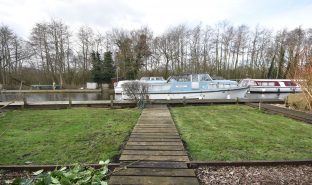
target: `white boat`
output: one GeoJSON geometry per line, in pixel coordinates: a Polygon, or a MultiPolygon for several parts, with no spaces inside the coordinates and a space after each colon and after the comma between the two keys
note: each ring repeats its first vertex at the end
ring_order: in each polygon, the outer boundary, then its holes
{"type": "MultiPolygon", "coordinates": [[[[166,80],[162,77],[143,77],[139,80],[134,80],[136,81],[142,82],[144,83],[153,84],[154,86],[154,87],[158,84],[163,84],[167,82],[167,80],[166,80]]],[[[124,81],[120,81],[114,84],[115,95],[121,96],[120,95],[122,94],[123,88],[122,90],[122,85],[129,82],[132,82],[133,80],[122,80],[124,81]]]]}
{"type": "Polygon", "coordinates": [[[249,92],[252,93],[296,93],[301,92],[301,89],[295,81],[288,79],[244,79],[240,81],[239,86],[242,87],[248,87],[249,85],[249,92]]]}
{"type": "MultiPolygon", "coordinates": [[[[186,74],[188,75],[173,76],[167,79],[169,80],[158,79],[144,78],[138,81],[148,85],[148,93],[149,99],[184,99],[182,98],[191,99],[230,99],[243,98],[248,90],[248,87],[239,87],[237,81],[223,80],[214,80],[207,74],[186,74]]],[[[121,95],[121,99],[130,99],[126,94],[123,88],[123,84],[132,81],[119,81],[115,88],[115,96],[121,95]]]]}

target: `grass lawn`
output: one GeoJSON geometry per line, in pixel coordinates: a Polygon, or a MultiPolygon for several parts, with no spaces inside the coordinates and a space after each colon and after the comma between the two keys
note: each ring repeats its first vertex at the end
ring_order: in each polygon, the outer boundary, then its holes
{"type": "Polygon", "coordinates": [[[27,161],[31,161],[34,164],[71,164],[76,162],[87,163],[96,163],[100,160],[110,159],[115,155],[119,153],[119,148],[131,131],[138,119],[140,112],[138,109],[114,109],[92,108],[72,108],[74,109],[51,110],[33,110],[15,111],[4,113],[0,115],[0,164],[23,164],[27,161]]]}
{"type": "Polygon", "coordinates": [[[216,106],[210,106],[180,107],[172,108],[171,112],[182,137],[186,141],[188,150],[194,160],[261,160],[294,159],[312,159],[312,125],[305,124],[300,122],[277,115],[271,115],[250,107],[243,105],[218,105],[216,106]]]}

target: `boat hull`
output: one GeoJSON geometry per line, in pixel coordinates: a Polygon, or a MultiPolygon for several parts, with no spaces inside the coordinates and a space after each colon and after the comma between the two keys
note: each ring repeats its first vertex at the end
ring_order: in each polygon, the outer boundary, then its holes
{"type": "Polygon", "coordinates": [[[260,87],[255,86],[251,86],[249,90],[250,93],[297,93],[302,92],[301,88],[299,87],[268,87],[258,86],[260,87]]]}
{"type": "MultiPolygon", "coordinates": [[[[229,99],[244,98],[247,92],[248,88],[247,87],[245,88],[241,88],[223,89],[209,90],[205,91],[187,92],[150,92],[148,93],[149,99],[157,99],[162,100],[167,99],[165,100],[176,99],[225,99],[229,99]]],[[[132,99],[127,96],[128,95],[122,94],[120,98],[126,100],[128,99],[132,99]]]]}

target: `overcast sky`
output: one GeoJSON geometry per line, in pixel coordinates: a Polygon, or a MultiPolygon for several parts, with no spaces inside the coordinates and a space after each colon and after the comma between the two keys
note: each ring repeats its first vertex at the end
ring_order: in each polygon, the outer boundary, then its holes
{"type": "Polygon", "coordinates": [[[73,31],[81,25],[86,25],[90,26],[96,30],[103,32],[116,28],[133,29],[148,25],[157,35],[163,32],[170,26],[175,26],[179,24],[186,24],[191,26],[199,24],[199,23],[213,25],[221,21],[226,20],[235,25],[244,24],[254,27],[258,24],[264,27],[275,30],[286,28],[291,29],[300,26],[304,28],[312,28],[312,0],[186,0],[86,0],[0,0],[0,24],[8,25],[20,35],[26,39],[35,23],[44,21],[48,21],[52,18],[59,19],[66,23],[73,31]]]}

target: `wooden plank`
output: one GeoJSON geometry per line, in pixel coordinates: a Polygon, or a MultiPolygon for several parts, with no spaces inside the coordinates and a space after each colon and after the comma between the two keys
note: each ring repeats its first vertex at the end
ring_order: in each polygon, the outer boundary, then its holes
{"type": "Polygon", "coordinates": [[[179,145],[173,146],[149,146],[143,145],[139,146],[135,145],[126,145],[124,149],[135,150],[166,150],[175,151],[184,150],[184,147],[180,145],[179,147],[179,145]]]}
{"type": "Polygon", "coordinates": [[[143,142],[135,141],[137,142],[128,141],[126,145],[140,145],[155,146],[168,146],[166,145],[173,146],[183,146],[182,142],[181,141],[179,142],[143,142]]]}
{"type": "Polygon", "coordinates": [[[148,150],[123,150],[122,153],[122,155],[135,155],[133,154],[140,155],[170,155],[174,156],[179,155],[187,155],[185,151],[163,151],[159,150],[161,151],[155,150],[156,151],[148,150]]]}
{"type": "Polygon", "coordinates": [[[139,185],[137,184],[146,185],[198,185],[198,181],[197,178],[193,177],[163,177],[145,176],[112,176],[110,179],[108,184],[113,185],[125,185],[134,184],[139,185]]]}
{"type": "Polygon", "coordinates": [[[148,122],[144,121],[146,122],[140,122],[139,120],[138,124],[141,125],[174,125],[174,123],[172,122],[168,122],[158,121],[152,122],[148,122]]]}
{"type": "Polygon", "coordinates": [[[170,119],[161,118],[163,119],[156,119],[154,118],[150,120],[138,120],[138,123],[141,124],[174,124],[174,122],[170,119]]]}
{"type": "Polygon", "coordinates": [[[174,127],[167,128],[159,127],[161,128],[157,127],[156,128],[152,127],[146,127],[148,128],[144,127],[136,127],[132,130],[135,131],[142,131],[149,130],[157,132],[160,131],[169,131],[167,130],[172,131],[176,131],[178,130],[174,127]]]}
{"type": "Polygon", "coordinates": [[[129,161],[122,161],[120,165],[121,166],[127,166],[127,168],[161,168],[178,169],[186,169],[188,168],[186,163],[184,162],[165,161],[156,161],[158,162],[152,161],[140,161],[133,163],[129,161]]]}
{"type": "Polygon", "coordinates": [[[135,138],[176,138],[180,139],[180,136],[176,134],[173,135],[169,134],[161,134],[161,135],[153,133],[138,133],[136,134],[131,134],[130,137],[135,138]]]}
{"type": "Polygon", "coordinates": [[[147,126],[149,127],[143,126],[135,126],[134,129],[145,129],[143,130],[150,129],[164,129],[173,130],[177,130],[176,127],[170,126],[147,126]]]}
{"type": "Polygon", "coordinates": [[[164,110],[160,111],[153,111],[155,110],[152,111],[149,113],[145,111],[143,113],[141,116],[141,119],[149,119],[153,118],[158,119],[162,118],[166,119],[170,119],[170,114],[168,113],[162,113],[167,110],[162,111],[164,110]]]}
{"type": "Polygon", "coordinates": [[[179,139],[181,138],[177,135],[161,135],[163,136],[155,135],[134,135],[134,134],[129,137],[131,138],[155,138],[155,139],[160,138],[167,139],[165,138],[172,139],[179,139]]]}
{"type": "Polygon", "coordinates": [[[165,127],[169,127],[176,128],[176,126],[172,124],[137,124],[136,127],[161,127],[159,128],[165,127]]]}
{"type": "Polygon", "coordinates": [[[152,118],[141,118],[137,121],[140,123],[150,123],[148,124],[155,123],[160,123],[169,124],[173,124],[173,123],[172,119],[171,119],[167,117],[165,117],[158,119],[154,117],[150,117],[152,118]]]}
{"type": "Polygon", "coordinates": [[[128,175],[135,176],[156,176],[183,177],[195,177],[195,174],[193,169],[170,169],[152,168],[147,169],[141,168],[128,168],[125,170],[121,170],[114,172],[114,175],[121,176],[130,176],[128,175]]]}
{"type": "Polygon", "coordinates": [[[178,161],[182,162],[185,161],[185,162],[189,161],[188,156],[169,156],[151,155],[121,155],[119,160],[122,161],[135,161],[139,160],[144,161],[178,161]]]}
{"type": "Polygon", "coordinates": [[[170,133],[177,134],[177,130],[145,130],[139,129],[135,129],[131,132],[134,133],[170,133]]]}
{"type": "Polygon", "coordinates": [[[131,136],[136,135],[146,135],[161,136],[179,136],[179,134],[177,133],[146,133],[134,132],[136,133],[132,132],[131,135],[131,136]]]}
{"type": "Polygon", "coordinates": [[[172,121],[171,116],[172,115],[166,116],[159,116],[155,115],[158,113],[154,113],[156,114],[151,116],[139,118],[139,121],[150,122],[162,121],[163,122],[170,122],[172,121]]]}
{"type": "Polygon", "coordinates": [[[163,123],[159,122],[157,123],[147,123],[149,124],[146,123],[142,124],[144,123],[140,123],[137,125],[144,126],[156,126],[154,125],[161,126],[171,126],[175,127],[175,125],[173,124],[163,123]]]}
{"type": "Polygon", "coordinates": [[[170,112],[169,111],[165,109],[159,110],[154,110],[156,109],[151,110],[145,109],[144,111],[145,115],[144,113],[143,116],[155,116],[156,113],[157,115],[157,117],[168,116],[170,116],[170,112]]]}
{"type": "Polygon", "coordinates": [[[173,120],[171,119],[171,115],[158,115],[160,114],[155,112],[154,115],[144,115],[138,119],[141,121],[141,120],[148,121],[153,121],[158,120],[169,121],[173,120]]]}
{"type": "Polygon", "coordinates": [[[145,123],[140,122],[142,123],[138,122],[137,125],[146,126],[156,125],[163,126],[167,126],[165,125],[170,126],[175,126],[175,124],[171,123],[166,123],[159,121],[154,123],[150,123],[144,122],[145,123]]]}
{"type": "Polygon", "coordinates": [[[177,138],[172,138],[174,139],[170,138],[129,138],[129,140],[127,141],[134,142],[138,141],[143,142],[158,142],[156,141],[165,142],[181,142],[181,139],[177,138]]]}
{"type": "Polygon", "coordinates": [[[172,128],[176,129],[177,128],[173,125],[158,124],[156,125],[157,124],[153,125],[155,124],[148,125],[138,124],[134,127],[137,128],[172,128]]]}
{"type": "Polygon", "coordinates": [[[177,133],[177,130],[175,129],[161,129],[163,130],[157,129],[133,129],[133,132],[136,133],[140,132],[141,133],[177,133]]]}

